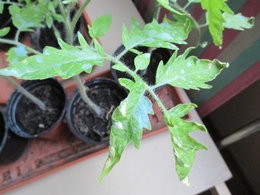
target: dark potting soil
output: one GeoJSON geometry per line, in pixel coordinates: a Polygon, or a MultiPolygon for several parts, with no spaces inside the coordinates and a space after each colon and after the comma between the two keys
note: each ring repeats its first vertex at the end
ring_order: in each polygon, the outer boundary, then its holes
{"type": "Polygon", "coordinates": [[[120,100],[117,95],[116,91],[110,88],[98,88],[96,89],[91,89],[88,91],[88,95],[94,103],[95,103],[105,110],[105,117],[101,118],[97,117],[89,108],[85,102],[81,99],[77,103],[74,108],[72,122],[74,123],[74,127],[78,130],[84,135],[93,140],[98,142],[102,141],[107,140],[110,132],[111,124],[111,116],[116,107],[120,104],[120,100]]]}
{"type": "MultiPolygon", "coordinates": [[[[35,45],[39,45],[37,46],[40,47],[35,49],[42,50],[43,50],[45,46],[49,46],[57,48],[60,48],[54,32],[54,30],[55,29],[46,27],[44,28],[38,28],[35,33],[37,34],[33,35],[33,42],[35,42],[34,46],[35,45]],[[38,40],[38,44],[36,43],[38,40]]],[[[54,21],[54,24],[53,24],[55,27],[59,32],[62,40],[66,41],[66,31],[64,23],[60,22],[54,21]]],[[[82,20],[84,19],[80,18],[75,27],[74,31],[74,35],[79,31],[83,23],[82,20]]],[[[78,44],[78,40],[76,38],[75,39],[76,35],[73,40],[74,44],[78,44]]],[[[75,15],[76,11],[77,10],[73,10],[71,14],[71,18],[75,15]]]]}
{"type": "MultiPolygon", "coordinates": [[[[57,48],[59,48],[59,44],[58,43],[53,29],[51,28],[46,28],[48,27],[40,29],[39,44],[40,49],[42,50],[45,46],[49,46],[57,48]]],[[[56,22],[54,23],[56,28],[60,33],[62,39],[65,40],[66,38],[66,34],[65,29],[63,23],[58,23],[56,22]]]]}
{"type": "Polygon", "coordinates": [[[29,91],[30,92],[44,102],[47,107],[47,110],[42,110],[30,100],[23,96],[17,106],[16,113],[16,119],[19,126],[23,129],[30,135],[38,134],[52,127],[52,126],[60,117],[64,108],[65,102],[65,98],[63,92],[58,89],[54,86],[48,85],[42,85],[29,91]]]}
{"type": "MultiPolygon", "coordinates": [[[[151,57],[150,60],[150,64],[149,64],[147,69],[145,70],[141,70],[137,72],[148,84],[153,85],[155,84],[155,78],[157,69],[160,62],[161,61],[165,62],[163,63],[165,64],[168,60],[170,57],[169,51],[168,50],[159,48],[152,51],[151,57]]],[[[129,52],[125,54],[121,59],[131,70],[135,70],[134,62],[134,58],[137,56],[136,54],[132,52],[129,52]]],[[[131,78],[131,76],[124,72],[118,71],[116,70],[117,77],[120,78],[131,78]]],[[[136,49],[142,52],[147,52],[148,49],[144,47],[140,47],[136,49]]]]}

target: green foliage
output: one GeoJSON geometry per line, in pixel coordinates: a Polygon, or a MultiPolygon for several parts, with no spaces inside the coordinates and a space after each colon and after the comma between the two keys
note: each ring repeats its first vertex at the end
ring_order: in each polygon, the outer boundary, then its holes
{"type": "Polygon", "coordinates": [[[203,149],[207,149],[207,147],[201,144],[188,135],[189,133],[197,130],[206,131],[206,127],[195,122],[186,121],[182,119],[190,110],[197,106],[194,104],[179,104],[164,114],[165,120],[171,135],[171,139],[173,147],[176,164],[176,171],[181,181],[186,182],[188,175],[193,164],[196,151],[203,149]]]}
{"type": "Polygon", "coordinates": [[[0,14],[2,14],[4,9],[4,4],[1,0],[0,2],[0,14]]]}
{"type": "Polygon", "coordinates": [[[223,37],[222,36],[224,28],[228,28],[238,30],[242,30],[252,28],[254,22],[254,18],[253,17],[249,18],[241,15],[242,14],[238,14],[234,15],[233,11],[230,9],[226,3],[227,0],[202,0],[201,2],[202,8],[206,10],[207,11],[206,16],[207,21],[209,26],[209,30],[211,35],[213,39],[214,44],[218,46],[221,46],[223,41],[223,37]]]}
{"type": "Polygon", "coordinates": [[[223,63],[217,60],[198,59],[197,57],[193,56],[187,57],[192,48],[188,48],[183,54],[177,57],[177,52],[174,53],[167,63],[163,66],[163,62],[160,63],[156,74],[156,85],[162,85],[169,84],[176,87],[180,87],[186,89],[210,88],[211,86],[205,83],[214,79],[224,68],[228,67],[228,63],[223,63]]]}
{"type": "Polygon", "coordinates": [[[147,114],[153,114],[152,103],[144,94],[146,90],[144,81],[137,77],[135,77],[135,82],[128,79],[120,79],[119,82],[125,87],[130,90],[127,98],[121,102],[119,106],[114,112],[112,117],[113,123],[111,130],[110,137],[110,143],[109,156],[106,162],[103,170],[99,179],[102,180],[104,176],[108,174],[117,162],[119,161],[124,150],[129,143],[131,143],[137,148],[139,148],[141,143],[143,128],[151,129],[151,125],[147,114]]]}
{"type": "Polygon", "coordinates": [[[141,70],[145,70],[148,66],[150,62],[150,60],[151,54],[149,53],[143,53],[145,54],[141,54],[137,56],[134,60],[135,68],[136,71],[141,70]]]}
{"type": "MultiPolygon", "coordinates": [[[[113,118],[113,124],[110,137],[110,152],[103,171],[100,178],[101,179],[107,174],[120,159],[125,147],[131,142],[137,147],[139,147],[142,128],[146,128],[150,127],[149,119],[145,117],[152,113],[152,107],[150,102],[145,103],[144,99],[149,100],[145,95],[145,91],[147,90],[147,85],[135,75],[135,82],[128,79],[120,79],[120,83],[131,91],[129,95],[120,105],[114,113],[113,118]],[[136,134],[132,134],[132,132],[136,132],[136,134]],[[136,116],[135,120],[132,119],[136,116]],[[130,114],[128,111],[130,108],[130,114]]],[[[211,86],[205,83],[215,78],[222,70],[229,65],[226,63],[222,63],[216,60],[201,60],[193,56],[186,58],[192,48],[188,48],[183,54],[177,57],[177,52],[174,53],[165,65],[161,61],[156,73],[156,87],[159,87],[168,84],[186,89],[191,89],[208,88],[211,86]]],[[[206,149],[206,147],[199,143],[189,136],[189,133],[196,130],[206,131],[206,128],[202,125],[193,122],[189,122],[182,119],[193,107],[194,109],[196,105],[192,104],[185,104],[183,105],[179,105],[167,111],[163,110],[165,121],[171,134],[172,143],[174,148],[176,161],[176,170],[178,175],[181,180],[186,181],[194,160],[196,151],[202,149],[206,149]]],[[[143,61],[147,60],[141,69],[147,66],[148,61],[148,57],[142,57],[146,54],[139,54],[135,59],[136,70],[140,70],[140,68],[137,64],[143,61]]],[[[113,68],[134,75],[123,64],[117,63],[113,68]]]]}
{"type": "MultiPolygon", "coordinates": [[[[227,7],[226,3],[224,3],[228,0],[202,0],[201,4],[203,9],[207,10],[206,17],[207,21],[209,25],[209,30],[213,39],[214,43],[218,46],[221,46],[222,44],[222,33],[224,29],[223,25],[224,21],[224,19],[222,15],[222,13],[224,10],[228,10],[227,7]]],[[[232,11],[229,10],[228,13],[232,14],[232,11]]]]}
{"type": "Polygon", "coordinates": [[[32,28],[37,27],[43,27],[43,23],[42,25],[41,22],[44,21],[46,12],[48,7],[46,5],[42,5],[30,4],[25,7],[21,8],[17,5],[13,5],[9,6],[9,11],[12,17],[13,24],[17,27],[19,31],[32,31],[32,28]]]}
{"type": "MultiPolygon", "coordinates": [[[[245,17],[240,14],[234,15],[233,11],[229,8],[227,4],[226,5],[227,0],[187,0],[191,3],[201,3],[202,9],[206,10],[206,18],[208,27],[214,43],[217,46],[221,46],[223,41],[223,32],[224,28],[229,28],[237,30],[242,30],[247,29],[252,27],[253,25],[254,18],[249,18],[245,17]]],[[[193,22],[191,27],[195,27],[200,33],[200,26],[190,14],[186,12],[183,8],[178,5],[176,1],[172,0],[173,1],[165,0],[156,0],[160,5],[173,13],[175,17],[180,17],[182,16],[188,18],[193,22]]]]}
{"type": "MultiPolygon", "coordinates": [[[[140,147],[143,129],[151,129],[149,114],[153,114],[152,104],[146,93],[148,92],[157,103],[163,113],[165,122],[170,132],[176,163],[176,171],[180,179],[185,183],[193,164],[196,151],[207,148],[192,138],[189,134],[196,130],[206,131],[206,127],[195,122],[186,121],[182,119],[191,109],[195,108],[196,104],[179,104],[168,111],[153,90],[166,84],[187,89],[211,88],[208,82],[214,79],[229,64],[215,60],[199,59],[194,56],[188,56],[192,48],[188,48],[182,55],[177,56],[177,51],[174,52],[166,64],[160,61],[156,74],[156,86],[150,86],[137,74],[137,70],[146,70],[150,62],[151,54],[138,51],[135,47],[142,46],[153,48],[164,48],[174,50],[178,50],[177,44],[185,44],[191,30],[196,27],[199,35],[201,27],[193,17],[177,4],[177,0],[156,0],[160,5],[173,13],[172,19],[165,17],[161,24],[154,20],[142,28],[136,19],[132,19],[130,31],[124,24],[122,30],[122,41],[125,48],[121,56],[130,50],[138,55],[134,60],[135,71],[131,70],[121,62],[119,58],[106,54],[102,46],[96,39],[102,37],[109,30],[111,23],[111,15],[107,14],[97,18],[89,28],[89,33],[93,40],[93,45],[89,46],[81,34],[78,34],[79,46],[72,46],[59,39],[58,41],[61,49],[46,46],[43,53],[32,56],[26,52],[31,50],[19,43],[16,47],[10,49],[7,54],[8,67],[0,70],[0,75],[9,76],[14,76],[21,79],[42,79],[59,76],[66,79],[84,72],[91,73],[93,65],[102,65],[106,59],[116,64],[111,68],[128,73],[134,79],[119,79],[120,84],[129,90],[129,94],[115,110],[112,116],[112,124],[110,138],[110,146],[109,155],[101,175],[100,179],[107,175],[119,160],[128,144],[132,143],[136,148],[140,147]]],[[[66,28],[68,40],[72,40],[73,35],[70,27],[69,14],[77,0],[63,0],[66,6],[57,12],[58,0],[19,0],[17,4],[10,5],[9,9],[14,25],[21,31],[33,31],[35,27],[42,27],[46,25],[51,28],[55,20],[63,22],[66,28]]],[[[206,12],[207,24],[215,45],[222,46],[222,33],[225,27],[240,30],[253,27],[254,18],[248,18],[239,14],[235,15],[227,5],[225,0],[188,0],[187,7],[191,3],[201,3],[202,7],[206,12]]],[[[9,28],[2,28],[0,32],[0,37],[5,35],[9,32],[9,28]]],[[[0,14],[3,10],[3,4],[0,0],[0,14]]]]}
{"type": "Polygon", "coordinates": [[[166,17],[164,19],[162,24],[161,24],[165,31],[172,35],[175,40],[172,42],[179,44],[186,44],[186,41],[184,41],[188,38],[189,34],[194,26],[194,23],[192,19],[186,15],[173,15],[173,18],[176,20],[171,20],[166,17]]]}
{"type": "Polygon", "coordinates": [[[128,31],[125,25],[123,25],[122,40],[123,43],[126,49],[127,50],[132,49],[137,46],[142,46],[160,48],[166,48],[174,50],[178,48],[172,43],[182,43],[184,42],[182,33],[181,35],[177,34],[178,30],[178,28],[176,28],[176,30],[170,26],[166,21],[166,23],[158,24],[158,22],[154,20],[153,22],[147,24],[142,30],[137,20],[133,19],[132,22],[131,29],[128,33],[128,31]]]}
{"type": "Polygon", "coordinates": [[[0,37],[3,37],[7,35],[10,31],[10,27],[6,27],[1,29],[0,30],[0,37]]]}
{"type": "Polygon", "coordinates": [[[89,32],[90,36],[94,39],[94,38],[98,38],[104,36],[104,35],[110,28],[111,23],[112,19],[112,16],[109,14],[105,14],[107,15],[104,15],[100,17],[93,21],[92,26],[89,26],[88,24],[89,32]]]}
{"type": "Polygon", "coordinates": [[[97,65],[103,65],[104,57],[90,47],[85,40],[81,34],[79,34],[79,39],[81,48],[71,46],[67,44],[61,40],[59,40],[60,49],[49,47],[45,47],[44,53],[28,57],[22,61],[18,62],[11,63],[9,67],[0,70],[0,75],[13,76],[22,79],[32,80],[37,79],[42,79],[59,76],[66,79],[71,77],[77,75],[83,71],[90,73],[94,64],[97,65]]]}
{"type": "Polygon", "coordinates": [[[225,21],[223,25],[226,28],[234,29],[236,30],[240,30],[249,29],[253,27],[254,23],[254,17],[250,17],[250,18],[244,16],[239,13],[235,15],[226,13],[224,13],[222,14],[225,21]]]}
{"type": "MultiPolygon", "coordinates": [[[[171,6],[170,5],[170,1],[168,0],[157,0],[157,1],[161,6],[170,11],[179,15],[183,15],[183,13],[182,13],[176,9],[171,6]]],[[[177,2],[175,0],[173,1],[174,0],[170,0],[173,2],[177,2]]]]}

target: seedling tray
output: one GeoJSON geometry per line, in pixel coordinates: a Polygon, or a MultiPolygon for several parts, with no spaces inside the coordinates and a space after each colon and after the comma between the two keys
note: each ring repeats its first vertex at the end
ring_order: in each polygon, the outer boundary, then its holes
{"type": "MultiPolygon", "coordinates": [[[[81,161],[95,156],[108,150],[108,142],[96,145],[86,144],[79,140],[70,133],[64,121],[62,135],[58,136],[55,140],[52,141],[38,138],[31,141],[25,154],[21,159],[14,163],[0,166],[0,193],[3,193],[40,178],[81,161]]],[[[167,108],[170,108],[182,102],[183,102],[177,91],[172,86],[166,86],[161,88],[156,92],[162,100],[167,108]]],[[[163,121],[163,116],[157,105],[153,101],[153,107],[155,111],[155,115],[151,115],[150,118],[152,125],[152,131],[144,130],[144,137],[148,137],[164,131],[167,129],[163,121]]],[[[66,93],[70,96],[75,89],[75,85],[72,83],[65,84],[66,93]]],[[[94,77],[110,77],[110,72],[104,72],[94,77]]],[[[86,81],[95,78],[93,77],[87,77],[86,81]]]]}

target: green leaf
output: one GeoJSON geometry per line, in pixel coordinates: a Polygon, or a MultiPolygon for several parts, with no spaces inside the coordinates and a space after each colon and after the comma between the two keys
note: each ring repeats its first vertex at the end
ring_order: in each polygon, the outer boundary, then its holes
{"type": "Polygon", "coordinates": [[[45,15],[47,10],[47,6],[45,6],[45,10],[42,4],[41,6],[40,6],[32,4],[32,5],[22,8],[18,7],[17,5],[13,5],[9,6],[9,11],[12,17],[13,24],[17,27],[19,31],[32,31],[32,28],[37,27],[42,27],[44,26],[40,23],[45,20],[45,15]]]}
{"type": "Polygon", "coordinates": [[[177,52],[174,53],[169,60],[165,65],[161,62],[157,70],[156,77],[156,84],[159,86],[167,84],[178,87],[181,87],[185,89],[193,89],[206,88],[210,88],[211,86],[205,83],[214,79],[224,68],[228,67],[228,63],[224,63],[217,60],[199,59],[194,56],[186,57],[193,48],[188,48],[183,54],[177,57],[177,52]]]}
{"type": "Polygon", "coordinates": [[[0,3],[0,14],[4,13],[3,12],[4,6],[4,4],[1,0],[0,3]]]}
{"type": "Polygon", "coordinates": [[[201,1],[202,9],[207,10],[206,16],[207,22],[209,26],[209,30],[212,37],[215,45],[220,46],[222,45],[222,33],[224,29],[223,24],[224,23],[224,19],[222,15],[222,11],[225,6],[225,4],[226,0],[203,0],[201,1]]]}
{"type": "Polygon", "coordinates": [[[77,0],[63,0],[62,2],[65,4],[73,3],[77,3],[79,1],[77,0]]]}
{"type": "Polygon", "coordinates": [[[136,19],[132,19],[132,23],[130,32],[129,33],[125,25],[123,25],[122,36],[122,41],[124,45],[127,50],[132,49],[138,46],[142,46],[160,48],[166,48],[174,50],[178,48],[172,43],[179,43],[178,39],[175,34],[171,32],[167,29],[166,28],[165,24],[158,24],[158,22],[154,20],[152,23],[146,24],[143,30],[141,30],[141,28],[137,20],[136,19]]]}
{"type": "Polygon", "coordinates": [[[7,35],[10,31],[10,27],[6,27],[1,29],[0,30],[0,37],[3,37],[7,35]]]}
{"type": "Polygon", "coordinates": [[[112,19],[112,16],[110,14],[106,14],[102,16],[93,21],[92,26],[88,26],[89,29],[89,33],[92,38],[96,38],[104,36],[104,35],[110,28],[111,23],[112,19]]]}
{"type": "Polygon", "coordinates": [[[52,13],[53,18],[59,22],[62,22],[63,20],[63,19],[62,15],[56,13],[52,13]]]}
{"type": "MultiPolygon", "coordinates": [[[[170,11],[173,13],[180,15],[184,15],[182,13],[170,6],[170,4],[169,0],[157,0],[157,1],[161,6],[170,11]]],[[[173,2],[175,2],[174,0],[173,2]]]]}
{"type": "Polygon", "coordinates": [[[110,138],[110,142],[109,155],[102,172],[100,176],[100,182],[104,176],[108,174],[117,162],[119,161],[124,150],[129,143],[133,143],[136,148],[139,148],[141,143],[142,135],[143,128],[151,129],[151,125],[149,119],[148,114],[153,114],[152,105],[151,101],[144,95],[145,89],[145,83],[141,80],[135,77],[135,82],[128,79],[120,79],[119,82],[124,86],[129,89],[129,93],[127,98],[121,102],[119,106],[114,112],[112,118],[113,124],[111,129],[110,138]]]}
{"type": "Polygon", "coordinates": [[[7,61],[9,62],[9,66],[12,66],[12,64],[23,60],[28,57],[27,52],[24,46],[19,46],[17,47],[13,47],[8,50],[7,54],[8,58],[7,56],[7,61]]]}
{"type": "Polygon", "coordinates": [[[46,23],[48,28],[51,28],[53,24],[53,19],[51,14],[48,14],[46,17],[46,23]]]}
{"type": "Polygon", "coordinates": [[[105,56],[106,55],[104,50],[100,43],[99,43],[95,38],[93,42],[95,47],[97,51],[101,56],[105,56]]]}
{"type": "Polygon", "coordinates": [[[234,29],[236,30],[240,30],[249,29],[253,27],[254,23],[254,17],[250,17],[250,18],[244,16],[239,13],[235,15],[226,13],[224,13],[222,14],[225,21],[223,25],[226,28],[234,29]]]}
{"type": "Polygon", "coordinates": [[[127,70],[125,66],[121,64],[116,64],[112,66],[113,69],[118,70],[122,72],[126,72],[127,70]]]}
{"type": "Polygon", "coordinates": [[[146,53],[136,56],[134,60],[135,68],[136,71],[141,70],[145,70],[148,66],[150,62],[150,60],[151,54],[149,53],[146,53]]]}
{"type": "Polygon", "coordinates": [[[58,40],[61,49],[57,49],[52,47],[45,47],[43,54],[36,55],[28,57],[20,62],[12,63],[11,66],[0,70],[0,75],[10,76],[14,76],[18,78],[30,80],[39,79],[44,79],[59,76],[65,79],[79,74],[84,71],[90,73],[92,69],[93,65],[102,65],[105,59],[97,51],[90,48],[85,40],[81,34],[79,34],[79,40],[81,48],[75,46],[71,46],[67,44],[60,39],[58,40]]]}
{"type": "Polygon", "coordinates": [[[143,52],[140,51],[135,49],[133,49],[129,50],[137,55],[139,55],[143,53],[143,52]]]}
{"type": "Polygon", "coordinates": [[[166,113],[164,113],[165,121],[167,125],[171,135],[171,139],[173,147],[175,159],[176,169],[177,174],[181,181],[186,182],[189,173],[192,167],[194,160],[196,151],[203,149],[207,149],[207,147],[198,142],[191,137],[188,133],[199,130],[203,131],[207,131],[205,126],[194,122],[185,121],[181,117],[185,116],[190,110],[197,106],[194,104],[179,104],[170,110],[166,113]]]}
{"type": "Polygon", "coordinates": [[[189,34],[194,26],[194,24],[193,20],[189,17],[185,15],[175,15],[172,17],[176,20],[169,20],[166,16],[164,19],[162,25],[164,29],[167,33],[172,35],[174,39],[174,43],[182,44],[186,44],[186,41],[184,41],[188,38],[189,34]]]}

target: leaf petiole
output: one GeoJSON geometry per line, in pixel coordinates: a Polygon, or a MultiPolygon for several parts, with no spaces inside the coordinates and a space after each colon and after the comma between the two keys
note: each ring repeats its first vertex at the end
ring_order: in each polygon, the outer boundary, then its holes
{"type": "Polygon", "coordinates": [[[4,43],[17,46],[21,46],[25,47],[28,51],[34,54],[40,54],[42,53],[24,44],[17,41],[6,39],[0,38],[0,43],[4,43]]]}

